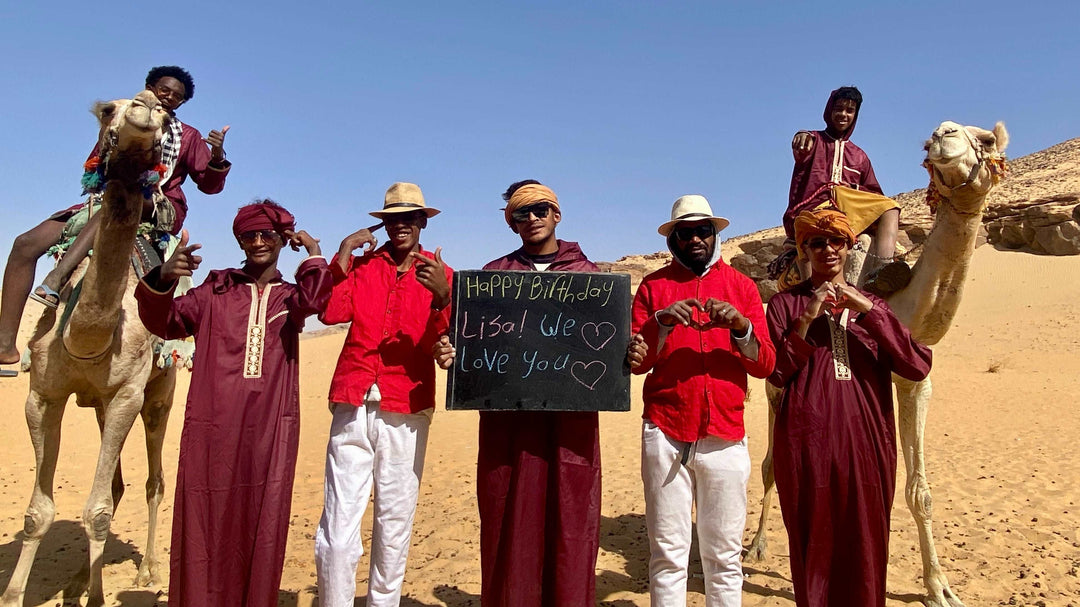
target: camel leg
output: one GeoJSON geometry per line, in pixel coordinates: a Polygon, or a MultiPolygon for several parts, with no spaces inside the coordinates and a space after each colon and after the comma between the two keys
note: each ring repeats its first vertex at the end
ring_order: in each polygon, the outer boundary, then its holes
{"type": "MultiPolygon", "coordinates": [[[[64,589],[63,594],[66,598],[79,597],[87,590],[91,573],[89,559],[83,563],[78,573],[72,578],[64,589]]],[[[103,437],[105,425],[105,411],[102,400],[96,396],[79,394],[79,406],[85,408],[90,408],[94,410],[99,430],[99,436],[103,437]]],[[[118,459],[111,485],[111,491],[113,511],[114,516],[125,490],[122,474],[122,465],[118,459]]]]}
{"type": "Polygon", "coordinates": [[[53,499],[53,485],[59,450],[62,419],[67,400],[48,401],[31,390],[26,402],[25,411],[28,428],[35,453],[35,484],[31,499],[24,518],[24,535],[20,555],[6,589],[0,599],[0,607],[21,607],[31,568],[41,541],[53,522],[55,514],[55,505],[53,499]]]}
{"type": "MultiPolygon", "coordinates": [[[[111,492],[113,503],[113,512],[114,514],[125,491],[125,487],[122,474],[122,463],[118,459],[111,486],[111,492]]],[[[99,428],[99,435],[103,435],[105,426],[105,410],[102,402],[98,399],[93,406],[99,428]]]]}
{"type": "Polygon", "coordinates": [[[105,605],[102,579],[104,546],[109,533],[114,511],[112,496],[112,481],[126,437],[142,405],[142,388],[136,386],[140,382],[134,382],[121,388],[105,408],[105,417],[100,450],[91,491],[83,513],[83,520],[89,542],[89,555],[90,575],[87,589],[88,599],[85,607],[99,607],[105,605]]]}
{"type": "Polygon", "coordinates": [[[932,533],[932,498],[925,471],[924,428],[932,390],[930,378],[917,383],[894,376],[897,392],[901,444],[905,461],[907,477],[905,491],[907,504],[915,520],[918,531],[923,567],[924,584],[927,592],[925,603],[926,607],[963,607],[963,604],[952,590],[940,565],[932,533]]]}
{"type": "Polygon", "coordinates": [[[762,501],[762,509],[759,519],[758,527],[745,556],[745,560],[752,562],[761,562],[767,557],[767,536],[766,523],[771,510],[775,486],[775,480],[773,470],[773,452],[774,444],[773,435],[775,423],[775,412],[783,391],[767,383],[766,392],[769,404],[768,419],[768,450],[761,466],[761,473],[764,487],[762,501]]]}
{"type": "Polygon", "coordinates": [[[155,542],[158,510],[164,495],[165,487],[162,463],[162,448],[175,387],[175,367],[172,367],[151,380],[144,394],[144,404],[141,414],[145,432],[148,467],[148,476],[145,489],[148,513],[148,537],[143,559],[134,582],[137,587],[146,587],[158,583],[156,572],[157,563],[155,542]]]}

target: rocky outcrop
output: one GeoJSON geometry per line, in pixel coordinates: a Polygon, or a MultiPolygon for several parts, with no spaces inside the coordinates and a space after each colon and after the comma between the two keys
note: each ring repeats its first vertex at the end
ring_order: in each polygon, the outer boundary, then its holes
{"type": "Polygon", "coordinates": [[[1023,250],[1039,254],[1062,255],[1080,255],[1080,228],[1076,218],[1080,213],[1080,192],[1070,194],[1051,196],[1034,200],[995,204],[989,207],[984,217],[990,243],[1003,248],[1023,250]]]}

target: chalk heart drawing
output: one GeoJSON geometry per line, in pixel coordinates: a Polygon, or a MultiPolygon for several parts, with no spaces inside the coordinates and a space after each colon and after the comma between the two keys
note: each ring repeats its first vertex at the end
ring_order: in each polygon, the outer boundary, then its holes
{"type": "Polygon", "coordinates": [[[570,374],[573,378],[588,389],[593,390],[598,381],[606,374],[607,367],[605,363],[599,360],[595,360],[587,364],[581,361],[575,361],[571,366],[570,374]]]}
{"type": "Polygon", "coordinates": [[[598,351],[604,348],[611,340],[615,336],[616,330],[614,324],[607,322],[593,323],[595,322],[588,322],[582,325],[581,333],[584,341],[591,348],[598,351]]]}

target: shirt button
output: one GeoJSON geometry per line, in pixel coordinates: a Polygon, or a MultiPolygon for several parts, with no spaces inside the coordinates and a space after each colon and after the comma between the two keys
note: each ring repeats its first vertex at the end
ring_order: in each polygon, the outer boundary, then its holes
{"type": "Polygon", "coordinates": [[[386,313],[389,315],[390,313],[391,315],[391,309],[387,309],[386,313]]]}

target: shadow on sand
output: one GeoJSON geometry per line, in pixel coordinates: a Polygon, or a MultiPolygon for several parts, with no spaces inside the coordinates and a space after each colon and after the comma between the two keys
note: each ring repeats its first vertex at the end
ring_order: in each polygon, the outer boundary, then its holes
{"type": "MultiPolygon", "coordinates": [[[[73,601],[86,589],[76,578],[88,563],[88,543],[83,526],[79,521],[56,520],[42,540],[28,580],[24,604],[41,604],[62,593],[64,602],[73,601]]],[[[106,565],[132,561],[131,576],[133,580],[143,557],[133,543],[119,540],[111,531],[104,548],[104,561],[106,565]]],[[[6,588],[10,580],[21,550],[23,534],[20,530],[13,540],[0,546],[0,588],[6,588]]],[[[157,594],[157,588],[152,590],[123,592],[116,596],[119,603],[127,607],[139,607],[153,605],[157,594]]]]}

